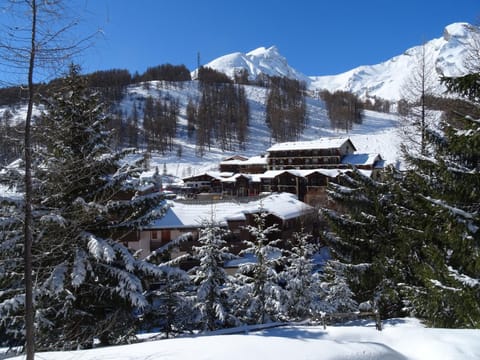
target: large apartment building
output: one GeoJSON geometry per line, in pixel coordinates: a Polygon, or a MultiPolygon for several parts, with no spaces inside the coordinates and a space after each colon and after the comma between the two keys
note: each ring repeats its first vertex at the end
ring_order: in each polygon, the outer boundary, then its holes
{"type": "Polygon", "coordinates": [[[342,163],[342,159],[346,156],[354,153],[356,149],[350,139],[340,138],[327,138],[313,141],[290,142],[278,143],[270,147],[267,151],[267,166],[268,170],[305,169],[328,168],[338,168],[342,163]]]}

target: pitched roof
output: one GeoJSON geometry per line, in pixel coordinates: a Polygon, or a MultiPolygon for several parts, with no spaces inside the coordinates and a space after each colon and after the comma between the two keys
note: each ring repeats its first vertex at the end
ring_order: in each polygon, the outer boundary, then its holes
{"type": "Polygon", "coordinates": [[[342,164],[351,165],[369,165],[373,166],[376,163],[383,160],[380,154],[370,153],[361,153],[357,154],[349,154],[343,157],[341,162],[342,164]]]}
{"type": "Polygon", "coordinates": [[[223,160],[220,164],[225,165],[266,165],[267,163],[267,157],[265,156],[252,156],[254,157],[238,159],[239,158],[228,158],[223,160]]]}
{"type": "Polygon", "coordinates": [[[283,220],[291,219],[313,211],[312,207],[298,200],[295,195],[287,193],[275,193],[258,200],[242,204],[237,202],[217,202],[210,204],[190,204],[173,201],[169,202],[170,206],[165,215],[162,217],[153,221],[143,228],[154,229],[195,228],[201,227],[203,223],[212,219],[220,225],[226,226],[228,220],[244,220],[246,214],[258,213],[262,207],[267,212],[274,215],[283,220]]]}
{"type": "Polygon", "coordinates": [[[356,151],[356,149],[353,144],[349,138],[325,138],[311,141],[285,142],[275,144],[266,150],[269,152],[275,151],[294,150],[324,149],[339,148],[348,141],[356,151]]]}

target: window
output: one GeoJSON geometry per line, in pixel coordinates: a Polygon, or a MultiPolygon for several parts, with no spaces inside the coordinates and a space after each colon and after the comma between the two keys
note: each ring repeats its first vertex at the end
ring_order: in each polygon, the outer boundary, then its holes
{"type": "Polygon", "coordinates": [[[151,231],[151,240],[157,240],[158,238],[158,232],[156,230],[152,230],[154,231],[151,231]]]}

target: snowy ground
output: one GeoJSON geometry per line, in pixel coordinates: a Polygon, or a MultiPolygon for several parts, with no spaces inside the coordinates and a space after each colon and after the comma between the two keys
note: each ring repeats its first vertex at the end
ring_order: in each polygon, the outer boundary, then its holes
{"type": "MultiPolygon", "coordinates": [[[[110,360],[148,360],[152,359],[173,360],[246,360],[250,359],[277,360],[340,360],[344,359],[393,360],[399,359],[424,360],[459,360],[480,359],[480,330],[438,329],[424,328],[417,319],[394,319],[384,323],[384,329],[380,332],[376,330],[373,323],[365,322],[342,326],[328,326],[325,331],[322,327],[298,326],[287,326],[243,334],[202,336],[152,341],[129,345],[68,352],[36,353],[36,359],[47,360],[110,360]]],[[[25,359],[21,356],[12,359],[25,359]]]]}

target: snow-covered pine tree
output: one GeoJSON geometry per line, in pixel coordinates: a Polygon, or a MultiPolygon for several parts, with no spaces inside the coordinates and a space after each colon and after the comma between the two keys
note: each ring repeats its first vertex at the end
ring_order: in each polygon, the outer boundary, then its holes
{"type": "Polygon", "coordinates": [[[164,274],[160,278],[156,279],[156,283],[151,284],[151,288],[146,295],[150,305],[144,310],[142,322],[142,328],[146,331],[150,331],[154,329],[161,332],[167,338],[186,332],[192,332],[195,328],[195,296],[191,280],[188,274],[183,270],[177,267],[164,264],[166,266],[164,274]]]}
{"type": "Polygon", "coordinates": [[[358,303],[354,299],[355,294],[353,293],[348,284],[348,273],[350,268],[355,268],[355,265],[345,264],[335,260],[328,260],[323,271],[323,279],[325,282],[323,286],[327,294],[325,298],[325,312],[330,313],[350,313],[358,310],[358,303]]]}
{"type": "Polygon", "coordinates": [[[15,184],[23,184],[23,176],[16,168],[5,168],[0,170],[0,292],[0,347],[18,347],[24,344],[25,333],[23,308],[25,299],[24,295],[25,289],[23,278],[24,269],[23,246],[23,217],[24,199],[15,184]],[[13,316],[5,316],[10,312],[13,316]]]}
{"type": "Polygon", "coordinates": [[[448,327],[480,327],[480,321],[480,181],[480,106],[479,74],[470,74],[459,78],[444,78],[443,80],[450,92],[460,95],[470,106],[472,113],[467,113],[454,109],[445,114],[438,129],[429,129],[426,140],[433,150],[433,156],[429,157],[407,153],[406,158],[412,168],[409,174],[411,180],[406,186],[416,194],[417,214],[428,214],[424,223],[424,229],[432,229],[428,241],[435,249],[430,258],[431,270],[423,274],[425,289],[416,292],[418,296],[412,297],[412,306],[419,315],[426,318],[434,325],[448,327]]]}
{"type": "Polygon", "coordinates": [[[200,246],[193,246],[193,258],[199,262],[199,265],[195,267],[191,271],[197,294],[196,299],[196,307],[199,311],[199,323],[203,331],[209,331],[224,327],[228,324],[233,324],[232,317],[228,304],[228,292],[231,281],[223,266],[225,262],[234,258],[235,256],[231,254],[224,237],[229,233],[222,228],[212,219],[204,223],[200,232],[198,241],[200,246]]]}
{"type": "Polygon", "coordinates": [[[314,270],[313,256],[318,249],[312,241],[311,235],[302,231],[293,233],[292,238],[289,243],[291,246],[287,253],[286,268],[279,274],[285,283],[286,297],[285,309],[288,319],[296,321],[314,317],[327,310],[324,300],[325,294],[321,286],[321,280],[318,272],[314,270]]]}
{"type": "Polygon", "coordinates": [[[187,272],[179,267],[182,261],[189,259],[190,255],[186,254],[172,258],[171,254],[172,250],[178,247],[182,242],[191,240],[191,234],[187,233],[179,236],[151,253],[145,260],[158,264],[163,268],[164,272],[160,277],[155,279],[155,283],[150,284],[146,296],[149,302],[149,306],[143,310],[142,317],[141,328],[145,331],[152,331],[152,329],[156,329],[162,333],[161,336],[169,337],[179,334],[196,330],[196,313],[195,309],[196,299],[195,289],[191,278],[187,272]]]}
{"type": "MultiPolygon", "coordinates": [[[[129,164],[123,160],[127,152],[113,152],[109,146],[109,135],[105,130],[106,118],[97,96],[89,92],[76,67],[72,66],[69,75],[60,82],[57,90],[45,105],[46,110],[38,124],[42,126],[42,146],[37,156],[38,167],[34,170],[38,182],[35,191],[34,207],[36,235],[33,246],[33,253],[36,282],[35,296],[38,349],[76,348],[80,346],[91,346],[95,337],[103,343],[115,343],[125,341],[135,329],[135,309],[147,306],[142,282],[151,276],[159,276],[164,272],[161,268],[134,257],[122,242],[124,238],[161,211],[161,197],[157,194],[137,196],[132,180],[144,169],[141,161],[129,164]]],[[[2,319],[16,315],[8,305],[14,297],[0,303],[2,319]]]]}
{"type": "Polygon", "coordinates": [[[266,219],[269,214],[261,207],[260,212],[254,215],[254,225],[247,225],[246,228],[251,238],[244,241],[245,247],[239,254],[252,257],[252,261],[240,264],[235,281],[236,287],[232,299],[232,305],[240,322],[248,324],[260,324],[283,319],[284,313],[284,292],[279,283],[277,267],[283,265],[284,259],[283,251],[277,245],[281,242],[273,235],[279,230],[276,224],[266,226],[266,219]]]}
{"type": "MultiPolygon", "coordinates": [[[[411,197],[411,192],[402,187],[400,181],[404,176],[392,167],[384,172],[382,181],[376,181],[356,169],[339,177],[340,184],[329,184],[329,194],[337,203],[342,211],[323,209],[322,213],[329,221],[331,231],[326,237],[333,259],[344,265],[341,276],[346,277],[347,282],[354,294],[357,302],[371,301],[376,304],[382,317],[401,316],[403,312],[405,298],[401,284],[423,285],[419,275],[430,265],[425,259],[434,250],[427,245],[424,239],[429,229],[423,229],[424,216],[413,211],[414,203],[411,197]]],[[[333,269],[340,268],[336,265],[333,269]]]]}

